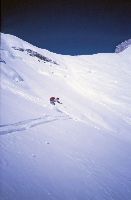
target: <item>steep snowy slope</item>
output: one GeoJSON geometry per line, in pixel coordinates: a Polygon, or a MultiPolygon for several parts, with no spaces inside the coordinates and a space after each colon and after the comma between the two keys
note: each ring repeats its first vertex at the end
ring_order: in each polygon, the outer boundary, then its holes
{"type": "Polygon", "coordinates": [[[124,51],[117,53],[76,56],[68,56],[55,54],[43,49],[38,48],[14,36],[5,34],[1,34],[1,99],[0,135],[1,153],[0,160],[1,180],[0,178],[1,199],[15,200],[20,199],[24,200],[28,199],[49,200],[108,200],[112,199],[117,200],[129,200],[131,197],[131,175],[130,171],[131,161],[131,93],[131,46],[129,45],[124,51]],[[49,103],[50,96],[58,96],[63,104],[54,106],[49,103]]]}

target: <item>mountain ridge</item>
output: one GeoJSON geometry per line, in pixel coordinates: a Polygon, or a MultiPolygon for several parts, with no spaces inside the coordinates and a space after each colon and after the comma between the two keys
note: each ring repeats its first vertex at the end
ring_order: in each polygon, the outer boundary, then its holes
{"type": "MultiPolygon", "coordinates": [[[[32,45],[29,43],[23,40],[18,37],[14,36],[10,34],[0,33],[3,41],[4,37],[6,38],[4,39],[9,38],[11,38],[9,39],[14,41],[14,39],[20,40],[18,41],[21,42],[22,45],[22,41],[24,41],[26,45],[24,46],[28,47],[26,46],[31,46],[33,49],[34,47],[37,48],[40,52],[40,50],[44,50],[44,51],[56,54],[58,53],[48,51],[48,50],[40,48],[41,47],[37,47],[33,45],[32,45]]],[[[116,46],[115,50],[114,51],[115,53],[119,53],[125,50],[125,49],[130,47],[131,45],[131,39],[127,39],[129,40],[124,40],[126,41],[122,42],[116,46]]],[[[57,55],[61,55],[63,54],[59,54],[57,55]]],[[[78,55],[73,55],[76,56],[78,55]]],[[[94,55],[93,53],[92,55],[94,55]]],[[[17,45],[16,46],[17,48],[17,45]]]]}

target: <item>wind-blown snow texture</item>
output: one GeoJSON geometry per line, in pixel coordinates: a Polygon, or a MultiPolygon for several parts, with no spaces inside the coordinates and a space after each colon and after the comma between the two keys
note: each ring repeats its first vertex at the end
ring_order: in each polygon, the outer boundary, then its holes
{"type": "Polygon", "coordinates": [[[129,45],[121,53],[103,53],[94,55],[72,56],[59,55],[36,47],[14,36],[1,33],[1,105],[0,146],[1,150],[0,154],[0,199],[3,200],[104,200],[131,200],[131,98],[131,46],[129,45]],[[50,96],[58,96],[63,104],[54,106],[49,103],[50,96]]]}

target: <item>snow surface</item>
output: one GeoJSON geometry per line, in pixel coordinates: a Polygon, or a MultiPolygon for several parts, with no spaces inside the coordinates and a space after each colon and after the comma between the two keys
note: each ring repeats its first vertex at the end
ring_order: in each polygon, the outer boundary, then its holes
{"type": "Polygon", "coordinates": [[[0,146],[1,150],[0,155],[0,200],[105,200],[131,200],[131,98],[131,47],[130,45],[123,51],[119,53],[103,53],[92,55],[71,56],[59,55],[36,47],[14,36],[6,34],[1,34],[1,84],[0,103],[1,107],[0,124],[0,146]],[[63,104],[58,104],[54,106],[49,103],[49,99],[52,95],[58,97],[63,104]]]}

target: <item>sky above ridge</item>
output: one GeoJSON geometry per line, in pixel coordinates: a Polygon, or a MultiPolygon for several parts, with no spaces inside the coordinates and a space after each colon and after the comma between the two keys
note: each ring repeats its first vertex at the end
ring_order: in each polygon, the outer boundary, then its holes
{"type": "Polygon", "coordinates": [[[41,48],[47,49],[54,52],[62,54],[78,55],[83,54],[92,54],[102,52],[114,52],[115,46],[121,42],[130,38],[131,38],[131,0],[95,0],[89,1],[83,0],[77,1],[79,0],[2,0],[2,23],[1,30],[2,32],[12,34],[41,48]]]}

